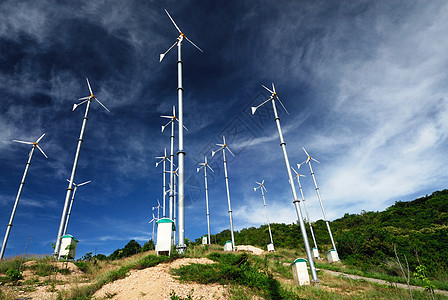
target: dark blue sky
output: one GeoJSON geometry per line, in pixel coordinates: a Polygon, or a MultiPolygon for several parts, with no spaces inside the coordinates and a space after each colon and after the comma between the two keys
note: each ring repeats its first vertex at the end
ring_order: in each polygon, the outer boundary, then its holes
{"type": "MultiPolygon", "coordinates": [[[[169,148],[169,131],[161,133],[159,128],[167,122],[159,116],[170,114],[173,105],[177,105],[176,48],[159,63],[159,56],[174,43],[178,33],[165,13],[166,8],[184,33],[205,52],[200,52],[188,43],[183,43],[184,107],[186,166],[186,238],[195,239],[206,233],[203,173],[196,173],[196,167],[206,153],[215,172],[208,174],[212,234],[229,227],[221,154],[210,158],[224,134],[236,158],[227,157],[235,229],[264,224],[262,195],[253,191],[256,181],[264,180],[268,190],[266,198],[272,221],[289,223],[297,221],[271,107],[266,105],[251,116],[250,109],[270,96],[261,86],[275,84],[279,96],[291,114],[278,108],[292,166],[307,159],[300,147],[304,147],[322,164],[313,164],[328,218],[332,219],[363,210],[381,210],[398,200],[410,200],[446,187],[448,167],[447,145],[448,110],[446,75],[448,44],[448,4],[444,1],[366,1],[346,2],[324,1],[134,1],[3,1],[0,5],[0,153],[0,233],[3,238],[30,148],[11,140],[35,141],[43,132],[47,134],[39,144],[50,158],[35,153],[25,184],[6,251],[6,257],[23,253],[27,239],[31,236],[28,252],[39,254],[52,253],[50,245],[56,238],[85,105],[71,111],[78,98],[88,96],[85,76],[89,79],[96,97],[110,109],[110,113],[92,102],[75,182],[93,181],[78,189],[68,231],[79,239],[78,256],[90,252],[109,254],[133,238],[142,243],[151,238],[152,208],[162,196],[162,168],[155,168],[156,156],[162,155],[164,147],[169,148]]],[[[307,176],[302,181],[311,219],[316,220],[322,216],[308,169],[300,169],[307,176]]]]}

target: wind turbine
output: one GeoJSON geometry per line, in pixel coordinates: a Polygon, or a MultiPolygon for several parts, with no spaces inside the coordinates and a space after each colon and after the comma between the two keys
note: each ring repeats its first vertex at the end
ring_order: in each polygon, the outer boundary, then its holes
{"type": "Polygon", "coordinates": [[[264,191],[268,192],[264,185],[264,181],[263,179],[261,183],[257,182],[258,186],[259,187],[255,187],[254,190],[255,191],[259,188],[260,188],[264,205],[266,217],[269,233],[272,246],[273,246],[273,241],[270,224],[268,214],[267,208],[266,204],[264,191]]]}
{"type": "Polygon", "coordinates": [[[34,143],[30,142],[15,140],[12,141],[16,142],[31,145],[33,145],[29,153],[29,157],[24,171],[22,179],[20,183],[18,192],[15,201],[11,215],[9,223],[8,222],[5,235],[0,254],[0,260],[2,260],[4,256],[5,249],[7,244],[13,221],[18,204],[21,194],[25,181],[26,177],[31,161],[35,148],[38,148],[41,153],[47,158],[47,156],[38,144],[45,135],[44,132],[34,143]]]}
{"type": "Polygon", "coordinates": [[[167,156],[166,151],[166,147],[164,150],[164,156],[157,157],[155,158],[162,159],[158,162],[156,162],[156,167],[161,163],[163,162],[163,203],[162,212],[163,210],[163,216],[165,219],[166,215],[165,210],[166,204],[166,200],[165,202],[166,196],[166,163],[167,159],[171,164],[172,162],[167,156]]]}
{"type": "Polygon", "coordinates": [[[178,154],[179,175],[178,194],[178,233],[179,237],[177,251],[183,254],[186,248],[185,239],[185,221],[184,217],[185,209],[185,205],[184,201],[185,199],[184,176],[184,157],[186,153],[183,146],[183,97],[182,74],[182,68],[181,49],[182,41],[185,39],[201,52],[204,52],[183,34],[166,9],[165,11],[179,33],[180,34],[174,44],[164,53],[160,55],[160,63],[166,54],[177,44],[178,50],[178,58],[177,62],[178,72],[178,86],[177,91],[178,95],[179,123],[179,146],[177,154],[178,154]]]}
{"type": "Polygon", "coordinates": [[[203,168],[204,169],[205,185],[206,205],[206,210],[207,216],[206,214],[207,219],[208,237],[208,243],[210,246],[210,229],[209,210],[208,192],[207,177],[207,168],[208,168],[213,172],[214,172],[212,168],[208,165],[207,160],[207,156],[205,156],[205,160],[204,163],[200,163],[200,165],[202,166],[197,168],[197,172],[199,172],[199,170],[203,168]]]}
{"type": "MultiPolygon", "coordinates": [[[[308,212],[306,208],[306,202],[304,196],[303,191],[300,180],[300,177],[305,177],[305,175],[299,174],[295,169],[291,167],[291,168],[294,172],[296,174],[295,178],[297,178],[297,181],[299,185],[299,189],[301,194],[303,207],[304,207],[305,212],[309,225],[313,241],[315,246],[313,250],[313,253],[315,257],[320,258],[315,237],[312,226],[310,218],[308,212]],[[314,250],[315,248],[316,250],[315,252],[314,250]]],[[[297,167],[300,168],[300,164],[298,164],[297,167]]]]}
{"type": "Polygon", "coordinates": [[[76,152],[72,170],[67,191],[63,210],[57,237],[54,251],[53,255],[57,258],[60,252],[61,241],[67,218],[67,214],[72,192],[73,192],[73,183],[76,171],[83,139],[84,134],[86,125],[88,119],[88,115],[92,99],[99,103],[106,111],[110,112],[94,95],[91,88],[88,78],[86,78],[87,84],[90,92],[90,96],[80,98],[81,102],[73,105],[73,111],[79,106],[83,104],[83,103],[87,103],[85,113],[84,115],[76,152]]]}
{"type": "Polygon", "coordinates": [[[275,101],[277,100],[289,115],[288,112],[280,100],[275,90],[274,84],[272,84],[272,91],[263,85],[263,89],[264,88],[271,93],[270,97],[259,105],[251,108],[253,115],[257,109],[269,101],[271,101],[273,108],[275,120],[280,140],[280,145],[282,149],[287,171],[290,185],[293,197],[293,203],[295,207],[299,222],[301,231],[308,260],[310,267],[313,282],[317,283],[319,281],[317,277],[317,273],[315,268],[313,259],[303,219],[297,195],[294,184],[289,161],[286,149],[286,144],[283,138],[280,122],[277,111],[275,101]]]}
{"type": "MultiPolygon", "coordinates": [[[[64,229],[63,234],[63,236],[66,235],[66,231],[67,229],[70,216],[72,207],[73,204],[76,191],[79,186],[82,186],[91,182],[90,180],[85,182],[78,184],[73,183],[74,187],[74,188],[70,204],[67,216],[67,218],[64,229]]],[[[69,182],[68,178],[67,181],[69,182]]]]}
{"type": "Polygon", "coordinates": [[[330,227],[323,205],[321,197],[319,190],[311,164],[311,160],[316,161],[314,162],[320,163],[319,161],[311,157],[305,149],[303,146],[302,148],[307,156],[307,159],[299,165],[306,164],[308,164],[310,169],[311,175],[313,179],[316,191],[319,201],[323,215],[329,234],[332,244],[334,250],[339,261],[339,256],[336,247],[330,227]]]}
{"type": "MultiPolygon", "coordinates": [[[[161,128],[162,133],[166,127],[170,124],[171,124],[170,151],[170,187],[173,186],[174,175],[173,171],[174,165],[174,121],[180,122],[179,121],[177,117],[176,118],[175,106],[173,106],[173,115],[171,116],[160,116],[163,118],[167,118],[171,120],[161,128]]],[[[173,208],[174,190],[170,188],[169,203],[169,217],[172,221],[173,217],[173,208]]],[[[183,126],[183,128],[184,128],[188,131],[187,127],[183,126]]]]}
{"type": "Polygon", "coordinates": [[[225,140],[225,138],[223,135],[223,144],[217,144],[217,145],[222,147],[215,151],[212,151],[212,157],[218,152],[222,150],[223,156],[224,167],[227,196],[228,205],[229,213],[230,225],[232,244],[232,250],[235,251],[235,245],[234,236],[233,223],[231,206],[229,188],[229,184],[227,170],[227,165],[225,153],[226,148],[230,153],[233,157],[234,155],[232,152],[228,147],[225,140]]]}
{"type": "Polygon", "coordinates": [[[157,209],[157,220],[161,219],[159,218],[160,216],[160,209],[161,205],[158,199],[157,200],[158,205],[154,207],[152,207],[152,211],[153,210],[157,209]]]}
{"type": "Polygon", "coordinates": [[[154,237],[155,228],[155,224],[157,220],[154,215],[154,213],[152,213],[153,218],[148,222],[150,223],[152,222],[153,223],[152,238],[153,244],[155,244],[154,237]]]}

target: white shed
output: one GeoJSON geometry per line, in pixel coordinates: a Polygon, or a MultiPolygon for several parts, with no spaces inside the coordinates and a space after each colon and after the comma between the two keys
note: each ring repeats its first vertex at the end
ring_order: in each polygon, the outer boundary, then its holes
{"type": "Polygon", "coordinates": [[[77,244],[79,241],[71,235],[68,234],[61,237],[61,246],[58,259],[62,258],[73,259],[75,258],[77,244]]]}
{"type": "Polygon", "coordinates": [[[202,236],[202,245],[207,245],[207,235],[203,235],[205,236],[202,236]]]}
{"type": "Polygon", "coordinates": [[[232,242],[230,241],[226,241],[226,242],[224,246],[224,251],[233,251],[232,242]]]}
{"type": "Polygon", "coordinates": [[[339,262],[339,258],[337,253],[334,249],[330,249],[332,250],[327,251],[327,259],[329,263],[338,262],[339,262]]]}
{"type": "Polygon", "coordinates": [[[302,258],[298,258],[291,264],[294,281],[298,283],[300,286],[304,285],[308,285],[310,284],[310,280],[307,267],[307,260],[302,258]]]}
{"type": "Polygon", "coordinates": [[[271,243],[267,245],[267,248],[268,252],[272,252],[275,251],[273,243],[271,243]]]}
{"type": "Polygon", "coordinates": [[[169,256],[171,251],[172,243],[172,233],[175,229],[174,221],[168,218],[161,218],[156,222],[157,226],[157,245],[156,249],[157,255],[162,254],[167,255],[169,256]]]}

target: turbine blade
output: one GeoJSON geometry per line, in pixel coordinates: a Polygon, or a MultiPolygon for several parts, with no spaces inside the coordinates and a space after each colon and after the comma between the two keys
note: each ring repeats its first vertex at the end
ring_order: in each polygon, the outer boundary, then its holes
{"type": "Polygon", "coordinates": [[[261,185],[265,184],[264,183],[264,180],[263,179],[261,185]]]}
{"type": "Polygon", "coordinates": [[[228,147],[224,147],[230,152],[231,155],[235,157],[235,156],[232,152],[228,147]]]}
{"type": "Polygon", "coordinates": [[[289,115],[289,113],[281,101],[277,95],[276,97],[277,99],[287,114],[289,115]]]}
{"type": "Polygon", "coordinates": [[[79,186],[81,186],[89,183],[92,181],[88,180],[90,181],[87,181],[78,185],[79,186]]]}
{"type": "Polygon", "coordinates": [[[37,143],[35,144],[39,143],[41,139],[45,136],[45,133],[43,134],[37,139],[35,143],[37,143]]]}
{"type": "Polygon", "coordinates": [[[259,185],[261,185],[261,183],[257,182],[255,182],[259,185]]]}
{"type": "Polygon", "coordinates": [[[206,166],[213,172],[215,171],[207,164],[206,166]]]}
{"type": "Polygon", "coordinates": [[[267,189],[263,186],[260,187],[265,190],[267,193],[267,189]]]}
{"type": "Polygon", "coordinates": [[[176,115],[175,110],[175,106],[173,104],[173,117],[176,115]]]}
{"type": "Polygon", "coordinates": [[[303,146],[302,147],[302,148],[308,157],[310,157],[310,156],[303,146]]]}
{"type": "Polygon", "coordinates": [[[226,144],[225,135],[224,137],[223,135],[223,142],[225,146],[226,144]]]}
{"type": "Polygon", "coordinates": [[[321,163],[319,161],[313,158],[310,158],[313,160],[318,163],[321,163]]]}
{"type": "MultiPolygon", "coordinates": [[[[218,146],[224,147],[224,144],[215,144],[218,146]]],[[[217,149],[217,151],[218,151],[218,150],[217,149]]]]}
{"type": "Polygon", "coordinates": [[[45,158],[49,158],[48,157],[42,149],[37,143],[36,146],[45,157],[45,158]]]}
{"type": "Polygon", "coordinates": [[[184,35],[184,38],[189,42],[196,48],[200,51],[203,52],[203,50],[201,49],[189,39],[184,35]]]}
{"type": "Polygon", "coordinates": [[[90,99],[91,96],[86,97],[80,98],[77,100],[85,100],[90,99]]]}
{"type": "Polygon", "coordinates": [[[274,91],[272,91],[265,86],[263,84],[262,87],[269,91],[271,94],[274,94],[274,91]]]}
{"type": "Polygon", "coordinates": [[[274,93],[276,94],[276,92],[275,87],[273,82],[272,84],[272,88],[274,93]]]}
{"type": "Polygon", "coordinates": [[[163,115],[159,117],[165,118],[172,119],[173,119],[173,116],[167,116],[163,115]]]}
{"type": "Polygon", "coordinates": [[[20,143],[33,145],[33,143],[32,142],[28,142],[16,140],[12,140],[13,142],[17,142],[20,143]]]}
{"type": "Polygon", "coordinates": [[[165,11],[174,25],[180,34],[181,33],[182,33],[180,29],[174,21],[172,17],[170,15],[166,9],[165,10],[165,11]]]}
{"type": "Polygon", "coordinates": [[[89,89],[90,93],[92,96],[93,94],[89,81],[87,77],[86,79],[89,89]]]}
{"type": "Polygon", "coordinates": [[[291,168],[297,176],[299,175],[297,171],[292,167],[291,168]]]}
{"type": "Polygon", "coordinates": [[[110,113],[110,110],[104,105],[96,98],[94,98],[104,109],[110,113]]]}
{"type": "Polygon", "coordinates": [[[183,127],[187,132],[188,130],[188,129],[184,124],[183,127]]]}

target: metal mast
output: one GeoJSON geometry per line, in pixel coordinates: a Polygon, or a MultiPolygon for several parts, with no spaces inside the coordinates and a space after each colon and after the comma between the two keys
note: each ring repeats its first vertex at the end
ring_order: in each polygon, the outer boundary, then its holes
{"type": "Polygon", "coordinates": [[[207,156],[205,156],[205,162],[199,164],[203,166],[196,169],[198,173],[201,168],[205,169],[204,170],[205,185],[206,205],[206,214],[207,220],[208,238],[208,242],[209,246],[211,244],[210,239],[210,228],[209,209],[208,191],[207,176],[207,166],[213,173],[213,169],[208,165],[207,160],[207,156]]]}
{"type": "Polygon", "coordinates": [[[25,181],[28,170],[31,163],[31,161],[35,148],[37,147],[46,158],[48,158],[41,148],[38,145],[39,141],[45,136],[45,133],[42,135],[34,143],[15,140],[12,141],[17,142],[25,144],[29,144],[33,145],[29,153],[29,157],[24,171],[22,179],[20,183],[18,192],[15,201],[12,212],[11,214],[9,224],[8,222],[7,227],[5,235],[0,254],[0,260],[2,260],[3,259],[10,232],[13,225],[13,221],[18,204],[21,194],[25,181]]]}
{"type": "Polygon", "coordinates": [[[92,99],[96,100],[103,108],[110,112],[94,95],[93,93],[88,79],[86,78],[90,93],[90,96],[78,99],[83,101],[78,104],[74,104],[73,111],[80,105],[87,102],[86,107],[85,115],[84,115],[76,152],[72,170],[67,191],[63,210],[57,237],[54,251],[53,255],[58,258],[60,252],[61,240],[65,226],[65,223],[67,219],[67,214],[71,197],[73,190],[73,184],[78,162],[84,134],[86,125],[88,118],[89,109],[91,104],[92,99]]]}
{"type": "Polygon", "coordinates": [[[319,201],[323,215],[329,234],[332,244],[334,250],[335,250],[338,259],[339,261],[339,256],[336,247],[333,237],[328,220],[326,216],[318,186],[315,177],[311,164],[311,160],[313,160],[317,162],[317,163],[321,163],[320,162],[310,156],[307,152],[304,147],[302,147],[304,151],[307,156],[307,159],[301,164],[305,163],[308,163],[312,177],[314,182],[315,188],[319,201]]]}
{"type": "Polygon", "coordinates": [[[184,185],[184,158],[186,153],[184,149],[183,138],[183,98],[182,75],[182,66],[181,51],[182,41],[185,39],[202,52],[204,52],[198,47],[182,33],[180,29],[174,21],[166,9],[164,9],[172,22],[180,34],[175,43],[164,53],[160,55],[160,63],[166,54],[176,45],[178,49],[178,59],[177,63],[178,71],[178,86],[177,90],[178,94],[179,124],[179,143],[177,155],[178,155],[179,176],[178,191],[178,242],[177,249],[179,253],[184,253],[186,248],[185,239],[185,220],[184,215],[185,209],[184,198],[185,200],[184,185]]]}
{"type": "Polygon", "coordinates": [[[272,103],[274,114],[276,124],[280,140],[280,145],[282,149],[288,175],[290,185],[293,197],[293,203],[295,207],[299,222],[302,235],[304,242],[305,249],[310,267],[313,282],[317,283],[319,282],[314,264],[313,258],[310,247],[300,207],[299,202],[295,188],[291,171],[289,160],[286,149],[286,144],[283,138],[280,122],[275,104],[275,100],[278,100],[279,102],[285,110],[287,112],[286,108],[283,105],[277,95],[275,88],[273,83],[272,86],[272,91],[267,88],[268,87],[262,86],[272,94],[269,99],[265,101],[257,107],[252,107],[252,115],[261,106],[269,101],[273,102],[272,103]]]}
{"type": "Polygon", "coordinates": [[[229,184],[227,169],[227,165],[225,152],[226,148],[230,153],[233,157],[234,156],[233,154],[226,144],[225,138],[223,135],[223,144],[217,144],[217,145],[222,147],[216,151],[212,151],[212,157],[217,152],[222,150],[223,156],[224,167],[225,177],[226,186],[227,198],[229,212],[230,226],[232,245],[232,250],[235,251],[235,245],[234,234],[233,225],[232,212],[230,199],[229,184]]]}
{"type": "MultiPolygon", "coordinates": [[[[74,188],[70,204],[67,216],[67,218],[64,229],[63,234],[63,236],[66,235],[66,231],[68,226],[69,219],[71,214],[72,207],[74,200],[75,194],[78,187],[89,183],[92,181],[88,181],[80,184],[77,184],[73,183],[74,187],[74,188]]],[[[68,178],[67,181],[69,181],[68,178]]]]}

